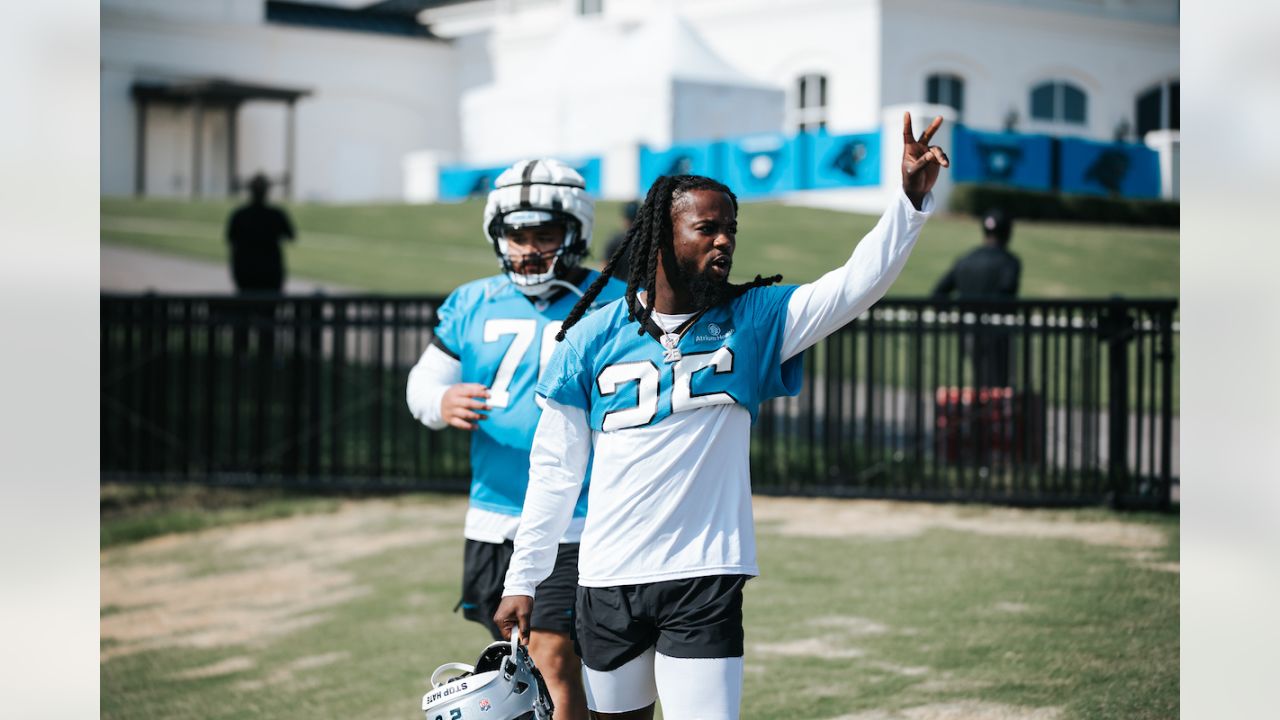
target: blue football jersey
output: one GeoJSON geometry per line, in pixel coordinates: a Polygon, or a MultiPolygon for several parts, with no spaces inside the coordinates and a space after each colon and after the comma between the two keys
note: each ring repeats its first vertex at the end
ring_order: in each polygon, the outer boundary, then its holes
{"type": "Polygon", "coordinates": [[[797,395],[802,385],[802,355],[780,362],[789,299],[796,286],[756,287],[733,300],[708,309],[683,332],[677,346],[679,359],[672,358],[659,340],[657,328],[638,335],[639,322],[627,319],[626,299],[608,305],[574,326],[556,349],[537,387],[538,395],[587,410],[592,430],[607,432],[656,424],[674,413],[720,404],[736,403],[748,409],[754,422],[760,403],[773,397],[797,395]]]}
{"type": "MultiPolygon", "coordinates": [[[[488,417],[473,431],[471,449],[472,476],[470,504],[481,509],[509,515],[521,514],[528,481],[530,448],[541,410],[533,391],[557,343],[554,337],[579,297],[566,291],[545,307],[538,306],[513,286],[505,276],[499,275],[468,283],[453,291],[438,310],[439,323],[435,331],[436,344],[461,362],[461,382],[482,384],[490,389],[488,417]]],[[[611,278],[595,301],[598,307],[624,295],[626,284],[611,278]]],[[[585,516],[586,490],[585,483],[574,516],[585,516]]],[[[583,292],[600,274],[591,270],[578,286],[583,292]]]]}

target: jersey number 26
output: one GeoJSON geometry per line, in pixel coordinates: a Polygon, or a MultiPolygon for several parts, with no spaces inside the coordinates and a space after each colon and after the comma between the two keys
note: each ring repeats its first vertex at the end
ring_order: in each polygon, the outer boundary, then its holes
{"type": "MultiPolygon", "coordinates": [[[[657,416],[662,372],[652,360],[619,363],[605,367],[597,377],[597,388],[602,397],[612,396],[624,385],[635,382],[637,402],[634,407],[606,412],[602,422],[602,430],[607,431],[647,425],[657,416]]],[[[676,362],[672,369],[671,414],[719,404],[732,404],[736,401],[728,392],[694,393],[692,389],[693,375],[701,370],[711,368],[715,375],[732,373],[734,365],[734,355],[727,346],[712,352],[688,354],[676,362]]]]}

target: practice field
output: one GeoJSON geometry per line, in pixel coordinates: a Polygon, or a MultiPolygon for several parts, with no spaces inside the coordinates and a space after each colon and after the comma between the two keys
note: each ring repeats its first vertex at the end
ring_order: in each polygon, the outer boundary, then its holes
{"type": "MultiPolygon", "coordinates": [[[[755,498],[762,574],[746,590],[747,659],[743,718],[852,720],[1051,720],[1077,718],[1169,718],[1178,716],[1179,570],[1177,517],[880,502],[755,498]]],[[[101,706],[103,718],[420,718],[419,702],[432,669],[447,661],[471,662],[488,641],[486,632],[451,612],[458,596],[465,497],[416,495],[391,499],[274,501],[264,509],[205,510],[198,531],[124,543],[123,526],[139,537],[165,527],[192,526],[190,509],[149,511],[148,523],[104,513],[101,564],[101,706]]]]}
{"type": "MultiPolygon", "coordinates": [[[[299,229],[299,242],[288,246],[287,261],[291,274],[375,292],[445,294],[462,282],[496,273],[496,261],[482,234],[482,201],[428,205],[334,205],[300,204],[287,207],[299,229]]],[[[1032,298],[1177,297],[1179,278],[1179,234],[1174,230],[1109,226],[1017,222],[1011,248],[1023,260],[1022,296],[1032,298]]],[[[873,216],[791,207],[765,202],[742,205],[734,277],[739,283],[759,274],[782,273],[788,283],[806,282],[845,262],[857,240],[875,225],[873,216]]],[[[101,203],[101,238],[104,243],[133,246],[223,263],[228,259],[223,229],[232,203],[104,198],[101,203]]],[[[908,264],[890,292],[895,297],[924,296],[954,260],[981,241],[976,219],[940,214],[929,222],[908,264]]],[[[594,263],[620,224],[618,203],[598,203],[594,263]]]]}

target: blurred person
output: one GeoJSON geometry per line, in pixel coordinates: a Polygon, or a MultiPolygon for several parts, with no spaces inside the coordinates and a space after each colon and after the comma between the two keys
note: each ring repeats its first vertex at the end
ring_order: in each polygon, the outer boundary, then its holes
{"type": "MultiPolygon", "coordinates": [[[[624,294],[625,286],[579,265],[589,252],[595,208],[581,176],[566,164],[549,159],[519,161],[499,176],[484,208],[484,231],[498,258],[502,273],[462,285],[451,293],[439,309],[434,338],[408,376],[407,403],[414,417],[435,431],[449,426],[471,432],[472,482],[464,529],[465,540],[461,606],[465,618],[485,625],[495,640],[502,636],[492,618],[499,601],[526,492],[533,432],[541,411],[533,391],[554,346],[558,329],[589,287],[597,287],[592,299],[604,304],[624,294]]],[[[570,519],[553,543],[554,566],[538,586],[541,602],[525,633],[533,661],[546,678],[557,720],[576,720],[587,717],[580,663],[569,636],[577,577],[578,545],[584,521],[587,489],[583,486],[574,501],[570,519]]]]}
{"type": "Polygon", "coordinates": [[[983,236],[981,245],[955,261],[954,265],[936,282],[932,294],[940,299],[953,297],[962,300],[1015,299],[1019,289],[1021,269],[1021,260],[1007,249],[1011,239],[1012,221],[1002,209],[994,208],[986,212],[981,219],[983,236]]]}
{"type": "Polygon", "coordinates": [[[934,205],[931,189],[947,159],[942,149],[928,144],[943,121],[937,117],[917,140],[904,113],[902,189],[843,266],[804,286],[779,286],[780,275],[735,285],[729,282],[738,229],[736,196],[724,184],[702,176],[663,176],[652,185],[624,245],[611,256],[599,278],[566,319],[537,392],[545,405],[533,441],[528,494],[495,622],[507,636],[515,626],[523,633],[542,601],[541,580],[553,571],[556,539],[570,523],[581,488],[590,473],[590,501],[581,543],[575,629],[592,717],[648,720],[661,697],[665,718],[738,718],[743,679],[742,588],[758,571],[750,496],[749,433],[760,402],[800,392],[804,350],[854,319],[882,297],[902,269],[934,205]],[[626,253],[636,259],[624,297],[582,319],[583,312],[609,280],[618,259],[626,253]]]}
{"type": "MultiPolygon", "coordinates": [[[[612,258],[625,242],[627,233],[633,224],[639,209],[639,201],[629,201],[622,208],[623,225],[619,231],[614,234],[605,247],[604,258],[612,258]]],[[[629,277],[631,263],[629,255],[625,254],[620,255],[614,267],[613,276],[625,282],[629,277]]]]}
{"type": "Polygon", "coordinates": [[[283,209],[266,203],[270,183],[266,176],[260,173],[253,176],[249,182],[250,202],[236,209],[227,220],[226,236],[231,248],[231,269],[234,283],[238,292],[281,292],[285,282],[285,268],[281,246],[282,241],[295,241],[295,231],[287,213],[283,209]]]}
{"type": "MultiPolygon", "coordinates": [[[[1008,250],[1012,231],[1012,221],[1002,209],[994,208],[982,215],[981,223],[983,238],[980,246],[958,259],[936,283],[932,293],[935,298],[977,301],[1015,299],[1020,288],[1021,260],[1008,250]]],[[[1007,331],[1000,328],[978,327],[964,339],[973,364],[975,383],[980,387],[1003,387],[1009,385],[1010,343],[1007,331]]]]}

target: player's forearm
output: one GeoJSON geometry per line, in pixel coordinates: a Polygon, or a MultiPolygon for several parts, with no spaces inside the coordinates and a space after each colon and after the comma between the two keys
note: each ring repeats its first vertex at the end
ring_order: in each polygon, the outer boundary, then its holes
{"type": "Polygon", "coordinates": [[[934,202],[931,193],[924,198],[921,210],[917,210],[901,191],[886,210],[876,225],[857,245],[848,261],[812,283],[800,286],[789,299],[787,323],[782,352],[783,361],[793,357],[856,318],[884,295],[903,269],[923,226],[932,213],[934,202]]]}
{"type": "Polygon", "coordinates": [[[413,416],[432,430],[441,430],[448,425],[442,416],[441,401],[446,390],[461,380],[461,363],[433,345],[427,348],[416,365],[410,370],[406,391],[406,401],[413,416]]]}
{"type": "Polygon", "coordinates": [[[536,428],[530,459],[530,477],[513,554],[505,581],[504,595],[533,595],[537,585],[552,573],[559,541],[569,526],[585,475],[590,455],[591,433],[584,410],[548,400],[536,428]]]}

